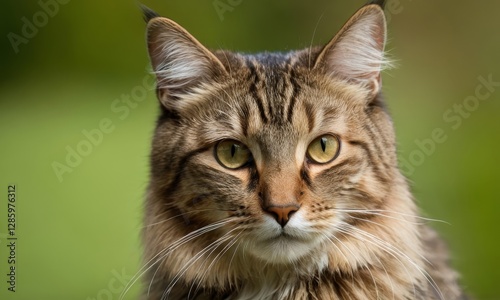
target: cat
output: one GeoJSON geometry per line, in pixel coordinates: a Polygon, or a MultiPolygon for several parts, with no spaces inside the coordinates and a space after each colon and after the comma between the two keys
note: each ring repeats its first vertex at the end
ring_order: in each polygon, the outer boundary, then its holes
{"type": "Polygon", "coordinates": [[[152,142],[150,183],[145,204],[144,249],[144,266],[135,278],[144,277],[143,299],[224,299],[302,300],[311,299],[467,299],[458,282],[460,276],[449,266],[446,245],[418,213],[406,180],[398,168],[393,125],[382,98],[381,72],[391,64],[384,54],[386,39],[386,23],[383,9],[384,1],[371,1],[359,9],[327,45],[284,53],[263,53],[251,55],[221,50],[210,51],[178,24],[144,7],[147,24],[147,42],[151,63],[157,78],[157,94],[161,110],[152,142]]]}

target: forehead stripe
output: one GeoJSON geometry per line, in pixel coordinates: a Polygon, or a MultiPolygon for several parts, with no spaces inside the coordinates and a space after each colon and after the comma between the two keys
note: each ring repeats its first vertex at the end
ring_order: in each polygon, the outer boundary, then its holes
{"type": "Polygon", "coordinates": [[[246,60],[246,64],[250,72],[249,76],[249,80],[253,81],[252,82],[249,88],[249,93],[252,97],[256,104],[260,114],[260,116],[264,123],[268,123],[269,120],[265,112],[262,98],[258,95],[257,88],[257,83],[260,80],[255,68],[255,67],[252,61],[248,60],[246,60]]]}
{"type": "Polygon", "coordinates": [[[287,109],[287,121],[291,123],[293,119],[294,106],[295,106],[297,99],[297,97],[301,90],[300,86],[294,77],[295,76],[293,70],[290,77],[290,82],[292,86],[293,90],[288,108],[287,109]]]}

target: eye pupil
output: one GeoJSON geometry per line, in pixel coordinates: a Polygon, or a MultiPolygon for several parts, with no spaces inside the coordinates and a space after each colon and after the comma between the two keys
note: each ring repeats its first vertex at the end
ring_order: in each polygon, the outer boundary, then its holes
{"type": "Polygon", "coordinates": [[[324,152],[326,151],[327,139],[324,137],[322,137],[320,142],[321,144],[322,151],[324,152]]]}
{"type": "Polygon", "coordinates": [[[232,144],[231,149],[231,157],[235,158],[234,157],[236,152],[236,145],[234,144],[232,144]]]}

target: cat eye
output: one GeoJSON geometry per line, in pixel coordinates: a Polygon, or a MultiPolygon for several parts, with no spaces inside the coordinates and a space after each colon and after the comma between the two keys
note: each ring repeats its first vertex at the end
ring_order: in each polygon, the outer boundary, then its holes
{"type": "Polygon", "coordinates": [[[340,151],[340,143],[339,139],[335,136],[331,135],[324,135],[317,138],[310,143],[307,150],[307,155],[309,159],[316,163],[320,164],[324,164],[333,161],[338,155],[340,151]]]}
{"type": "Polygon", "coordinates": [[[243,144],[234,140],[223,140],[216,145],[215,150],[215,156],[218,162],[223,166],[229,169],[237,169],[244,166],[249,162],[251,158],[251,154],[249,149],[243,144]]]}

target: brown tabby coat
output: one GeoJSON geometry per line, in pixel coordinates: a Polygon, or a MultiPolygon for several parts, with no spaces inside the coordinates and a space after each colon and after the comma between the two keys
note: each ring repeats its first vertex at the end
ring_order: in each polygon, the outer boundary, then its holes
{"type": "Polygon", "coordinates": [[[369,4],[359,9],[327,46],[282,54],[270,53],[247,55],[224,51],[209,51],[179,25],[148,10],[148,44],[152,63],[158,79],[158,95],[162,109],[153,141],[151,181],[147,198],[144,235],[145,249],[145,266],[137,276],[145,276],[144,299],[267,299],[271,300],[336,299],[465,299],[457,283],[457,273],[448,267],[445,247],[436,234],[420,218],[405,179],[398,169],[393,126],[382,102],[380,73],[387,64],[384,58],[386,26],[382,8],[376,4],[369,4]],[[216,158],[215,148],[221,140],[234,140],[246,146],[252,154],[248,163],[237,169],[225,168],[216,158]],[[339,137],[340,151],[336,158],[326,163],[315,163],[308,154],[308,147],[314,139],[324,135],[339,137]],[[278,218],[271,208],[277,208],[285,219],[278,218]],[[291,211],[283,212],[285,207],[296,207],[291,211]]]}

